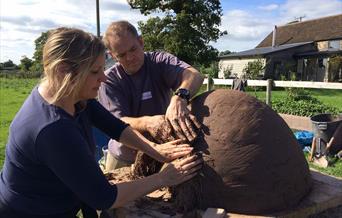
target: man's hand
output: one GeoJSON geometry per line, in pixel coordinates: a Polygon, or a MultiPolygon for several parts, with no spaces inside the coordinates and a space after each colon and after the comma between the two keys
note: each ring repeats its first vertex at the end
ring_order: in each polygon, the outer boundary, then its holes
{"type": "Polygon", "coordinates": [[[165,117],[171,124],[175,132],[175,133],[180,139],[187,140],[190,142],[194,140],[197,136],[197,131],[201,126],[201,125],[193,115],[191,115],[189,109],[187,108],[187,104],[186,100],[183,99],[178,96],[174,95],[171,99],[170,105],[168,106],[165,117]]]}
{"type": "Polygon", "coordinates": [[[193,149],[189,144],[180,144],[183,143],[183,140],[179,139],[173,141],[162,144],[155,144],[154,148],[160,155],[161,156],[156,159],[157,160],[161,162],[171,162],[171,161],[184,156],[190,154],[193,149]]]}
{"type": "Polygon", "coordinates": [[[145,126],[145,131],[149,133],[153,138],[155,140],[159,142],[160,143],[167,141],[172,141],[178,138],[174,136],[172,127],[164,115],[154,115],[156,116],[151,116],[146,119],[145,126]]]}

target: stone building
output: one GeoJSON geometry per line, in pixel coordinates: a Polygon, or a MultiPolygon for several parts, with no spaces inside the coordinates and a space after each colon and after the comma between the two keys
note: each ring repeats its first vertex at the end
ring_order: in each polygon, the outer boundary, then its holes
{"type": "Polygon", "coordinates": [[[254,61],[258,60],[262,62],[264,66],[264,70],[260,77],[265,79],[267,78],[280,79],[282,76],[290,80],[291,74],[295,74],[297,80],[308,81],[342,82],[342,14],[337,15],[310,20],[301,22],[297,21],[281,26],[275,26],[273,31],[269,34],[253,49],[231,54],[220,56],[220,67],[219,78],[224,78],[224,70],[230,70],[232,74],[240,76],[244,74],[243,70],[248,63],[254,61]]]}

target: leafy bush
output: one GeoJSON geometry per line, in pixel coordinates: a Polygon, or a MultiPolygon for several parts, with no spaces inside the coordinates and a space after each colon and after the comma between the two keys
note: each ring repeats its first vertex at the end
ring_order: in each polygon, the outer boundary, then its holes
{"type": "Polygon", "coordinates": [[[259,59],[249,62],[248,63],[244,68],[243,71],[244,72],[248,79],[256,79],[261,76],[264,72],[265,67],[264,64],[263,60],[260,57],[259,59]]]}
{"type": "Polygon", "coordinates": [[[335,107],[329,106],[320,101],[316,98],[310,95],[309,92],[303,89],[295,88],[287,88],[287,94],[286,98],[280,100],[276,100],[272,101],[272,108],[279,113],[292,114],[292,115],[305,116],[309,117],[317,114],[324,113],[338,114],[338,113],[342,112],[341,110],[335,107]]]}
{"type": "Polygon", "coordinates": [[[41,72],[24,72],[17,70],[15,71],[0,71],[0,78],[25,78],[23,79],[32,78],[39,78],[43,75],[42,74],[41,72]]]}

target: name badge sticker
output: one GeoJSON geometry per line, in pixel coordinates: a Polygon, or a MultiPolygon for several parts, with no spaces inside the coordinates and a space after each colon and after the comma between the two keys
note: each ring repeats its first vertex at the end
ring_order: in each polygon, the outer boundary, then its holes
{"type": "Polygon", "coordinates": [[[147,92],[142,93],[142,97],[141,100],[145,100],[153,98],[152,97],[152,92],[151,91],[147,91],[147,92]]]}

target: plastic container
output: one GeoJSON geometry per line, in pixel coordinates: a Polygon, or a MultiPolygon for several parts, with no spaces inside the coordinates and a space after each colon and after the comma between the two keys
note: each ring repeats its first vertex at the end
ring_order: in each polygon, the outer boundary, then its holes
{"type": "Polygon", "coordinates": [[[307,131],[297,131],[294,133],[295,137],[300,145],[301,145],[302,149],[306,148],[304,147],[308,145],[310,146],[312,144],[313,136],[314,138],[313,132],[307,131]]]}
{"type": "Polygon", "coordinates": [[[96,147],[95,156],[95,158],[97,161],[100,160],[103,155],[103,147],[107,146],[110,139],[108,136],[98,129],[94,127],[92,129],[96,147]]]}
{"type": "Polygon", "coordinates": [[[313,129],[314,135],[316,138],[320,138],[324,140],[325,142],[329,142],[329,141],[339,124],[342,123],[342,114],[338,115],[339,116],[334,116],[330,114],[317,114],[319,115],[312,116],[311,119],[313,125],[313,129]]]}

